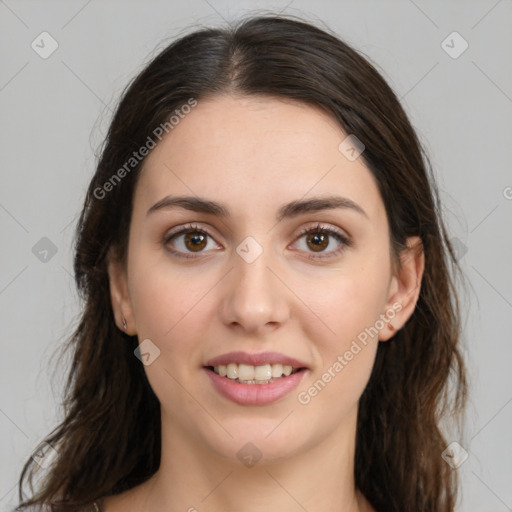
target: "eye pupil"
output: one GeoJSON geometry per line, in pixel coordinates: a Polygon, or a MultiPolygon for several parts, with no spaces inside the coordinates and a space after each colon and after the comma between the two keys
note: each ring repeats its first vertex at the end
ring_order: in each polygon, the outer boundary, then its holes
{"type": "Polygon", "coordinates": [[[316,234],[312,234],[307,237],[309,244],[309,242],[313,242],[312,250],[316,251],[321,251],[325,249],[328,245],[327,235],[315,233],[316,234]],[[320,242],[320,244],[317,243],[320,242]]]}
{"type": "Polygon", "coordinates": [[[205,235],[198,233],[187,233],[185,236],[185,243],[188,249],[195,250],[201,250],[205,247],[206,243],[206,239],[205,235]]]}

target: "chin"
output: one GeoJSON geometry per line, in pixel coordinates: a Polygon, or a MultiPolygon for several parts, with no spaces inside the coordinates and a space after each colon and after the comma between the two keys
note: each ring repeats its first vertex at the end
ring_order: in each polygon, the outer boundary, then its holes
{"type": "Polygon", "coordinates": [[[233,438],[223,431],[213,439],[209,438],[206,442],[212,452],[229,461],[251,467],[255,464],[261,465],[281,463],[304,449],[308,445],[306,432],[301,432],[300,438],[283,425],[279,425],[279,421],[264,421],[260,422],[250,419],[250,420],[231,422],[225,426],[233,438]]]}

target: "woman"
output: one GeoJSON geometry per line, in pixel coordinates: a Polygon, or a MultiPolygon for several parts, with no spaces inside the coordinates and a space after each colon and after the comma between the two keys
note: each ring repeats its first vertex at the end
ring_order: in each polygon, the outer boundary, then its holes
{"type": "Polygon", "coordinates": [[[23,502],[22,486],[38,467],[33,460],[27,461],[20,479],[21,509],[44,505],[44,510],[161,511],[301,510],[319,511],[454,511],[457,492],[455,471],[441,458],[448,442],[439,428],[440,420],[463,410],[466,389],[464,365],[459,350],[459,316],[452,271],[458,269],[440,214],[436,189],[420,143],[394,93],[371,64],[335,36],[300,20],[270,16],[247,19],[231,29],[204,29],[179,39],[160,53],[127,88],[115,114],[79,220],[75,260],[76,281],[85,303],[82,318],[69,344],[74,351],[65,419],[47,438],[44,447],[53,457],[45,482],[23,502]],[[454,393],[447,394],[449,376],[454,393]]]}

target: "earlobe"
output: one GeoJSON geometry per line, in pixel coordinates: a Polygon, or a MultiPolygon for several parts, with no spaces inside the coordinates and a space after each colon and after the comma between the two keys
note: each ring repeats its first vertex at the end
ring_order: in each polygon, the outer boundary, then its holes
{"type": "Polygon", "coordinates": [[[123,264],[117,260],[109,257],[109,262],[107,268],[109,278],[109,282],[111,303],[117,327],[124,332],[130,335],[135,335],[136,332],[130,298],[128,292],[128,288],[126,270],[123,264]]]}
{"type": "Polygon", "coordinates": [[[402,328],[413,313],[419,297],[425,264],[423,246],[421,239],[418,236],[407,238],[407,247],[400,256],[400,265],[392,279],[390,287],[390,293],[384,314],[388,320],[385,328],[380,331],[379,338],[380,341],[386,341],[393,337],[396,332],[402,328]]]}

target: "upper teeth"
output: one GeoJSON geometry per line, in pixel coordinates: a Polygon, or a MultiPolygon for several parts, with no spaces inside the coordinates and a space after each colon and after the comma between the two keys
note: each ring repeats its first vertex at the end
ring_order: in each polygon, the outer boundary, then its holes
{"type": "Polygon", "coordinates": [[[246,381],[250,381],[254,380],[259,381],[267,381],[273,378],[278,378],[283,375],[288,376],[291,374],[293,369],[291,365],[273,364],[268,364],[257,366],[242,364],[231,363],[227,365],[219,365],[214,367],[215,373],[233,380],[246,381]]]}

